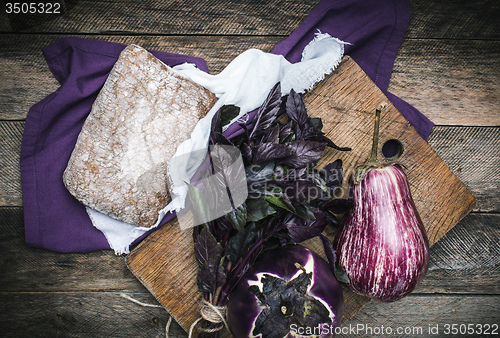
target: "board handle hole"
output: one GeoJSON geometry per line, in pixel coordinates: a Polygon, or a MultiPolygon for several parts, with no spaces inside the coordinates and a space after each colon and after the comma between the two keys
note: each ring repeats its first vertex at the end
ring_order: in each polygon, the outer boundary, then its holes
{"type": "Polygon", "coordinates": [[[383,144],[382,151],[384,157],[389,160],[394,160],[398,158],[402,155],[404,151],[404,147],[401,141],[395,139],[391,139],[387,141],[383,144]]]}

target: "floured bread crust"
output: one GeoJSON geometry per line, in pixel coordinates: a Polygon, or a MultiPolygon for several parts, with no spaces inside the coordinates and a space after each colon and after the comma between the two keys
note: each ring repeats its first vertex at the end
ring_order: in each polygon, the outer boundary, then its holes
{"type": "Polygon", "coordinates": [[[158,218],[158,211],[166,206],[170,200],[167,182],[167,162],[175,153],[178,145],[188,139],[197,122],[204,117],[216,101],[215,95],[173,70],[144,49],[132,44],[123,50],[98,96],[87,119],[84,124],[63,176],[63,181],[69,192],[85,205],[110,217],[138,226],[149,227],[155,224],[158,218]]]}

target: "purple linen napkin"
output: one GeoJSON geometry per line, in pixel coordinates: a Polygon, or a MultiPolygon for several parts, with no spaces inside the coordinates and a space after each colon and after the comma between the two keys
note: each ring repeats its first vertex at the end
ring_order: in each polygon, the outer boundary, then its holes
{"type": "MultiPolygon", "coordinates": [[[[108,242],[102,233],[93,226],[83,206],[66,189],[62,181],[62,176],[81,129],[95,99],[119,55],[126,45],[102,41],[73,38],[63,38],[47,46],[43,51],[48,64],[53,74],[61,85],[56,91],[32,107],[27,116],[22,142],[20,163],[22,183],[26,243],[30,246],[39,247],[62,252],[86,252],[109,248],[108,242]]],[[[201,59],[182,55],[151,51],[154,55],[168,65],[172,66],[186,62],[194,63],[200,70],[209,71],[205,61],[201,59]]]]}
{"type": "Polygon", "coordinates": [[[369,1],[365,0],[341,0],[339,1],[323,1],[309,14],[292,34],[274,48],[273,53],[284,55],[287,60],[293,63],[300,60],[303,48],[313,37],[318,30],[351,44],[345,46],[345,54],[351,56],[371,79],[388,97],[396,107],[416,129],[423,138],[427,139],[434,124],[415,108],[387,91],[395,58],[408,25],[410,12],[408,1],[390,0],[369,1]]]}
{"type": "MultiPolygon", "coordinates": [[[[33,106],[27,115],[21,150],[21,167],[26,243],[30,246],[65,252],[87,252],[110,248],[103,234],[92,225],[83,206],[67,192],[62,182],[62,175],[83,124],[100,89],[125,45],[102,41],[73,38],[63,38],[46,47],[44,53],[48,65],[61,86],[58,90],[33,106]]],[[[387,0],[374,2],[366,0],[351,0],[339,1],[323,0],[288,38],[276,46],[272,53],[284,55],[290,62],[299,62],[304,46],[313,39],[315,33],[319,30],[352,44],[346,47],[346,54],[350,55],[388,96],[396,106],[415,127],[423,137],[427,139],[433,124],[409,104],[387,92],[388,85],[395,56],[407,27],[409,16],[409,7],[407,1],[387,0]]],[[[208,71],[204,60],[187,56],[151,51],[155,56],[170,66],[186,62],[195,63],[201,70],[208,71]]],[[[239,132],[236,125],[226,131],[227,135],[239,132]]],[[[172,219],[174,215],[167,215],[162,223],[172,219]]]]}

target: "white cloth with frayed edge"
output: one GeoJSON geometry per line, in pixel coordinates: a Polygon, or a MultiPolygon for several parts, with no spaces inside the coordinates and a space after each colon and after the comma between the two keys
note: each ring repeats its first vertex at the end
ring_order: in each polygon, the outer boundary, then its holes
{"type": "MultiPolygon", "coordinates": [[[[198,69],[193,64],[184,64],[172,67],[215,94],[219,99],[205,117],[201,119],[195,127],[190,138],[181,144],[169,164],[170,190],[172,200],[159,214],[158,221],[153,227],[157,226],[166,214],[171,211],[178,211],[183,209],[188,190],[185,182],[189,182],[205,156],[213,117],[220,107],[230,104],[240,107],[240,115],[231,122],[235,122],[249,112],[260,107],[275,84],[280,82],[282,95],[288,95],[291,89],[298,93],[303,93],[310,89],[319,81],[334,70],[340,62],[344,52],[344,42],[325,34],[318,32],[313,40],[304,48],[301,61],[294,64],[287,61],[283,56],[268,53],[255,49],[248,50],[237,56],[221,73],[214,75],[208,74],[198,69]]],[[[132,242],[151,228],[138,227],[114,219],[87,207],[87,212],[94,226],[104,233],[112,249],[118,254],[129,253],[129,247],[132,242]]]]}

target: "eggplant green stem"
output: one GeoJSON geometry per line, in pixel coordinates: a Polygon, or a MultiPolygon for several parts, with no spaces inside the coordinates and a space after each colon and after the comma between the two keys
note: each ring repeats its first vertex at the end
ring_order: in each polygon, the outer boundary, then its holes
{"type": "Polygon", "coordinates": [[[379,129],[380,121],[381,111],[384,106],[385,105],[381,105],[376,109],[375,122],[372,145],[371,156],[369,160],[370,162],[374,162],[377,161],[378,140],[379,138],[379,129]]]}
{"type": "Polygon", "coordinates": [[[355,168],[353,178],[354,184],[358,184],[364,179],[366,175],[370,170],[385,167],[387,164],[378,161],[377,157],[379,137],[379,133],[381,113],[382,109],[386,108],[386,103],[382,103],[376,108],[375,117],[375,123],[372,141],[372,146],[370,158],[366,162],[359,166],[355,168]]]}

